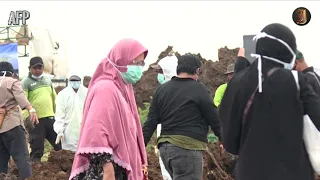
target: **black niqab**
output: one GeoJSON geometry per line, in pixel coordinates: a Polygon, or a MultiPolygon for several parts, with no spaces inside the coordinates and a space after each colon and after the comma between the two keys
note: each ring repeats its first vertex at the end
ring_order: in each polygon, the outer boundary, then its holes
{"type": "MultiPolygon", "coordinates": [[[[283,69],[281,64],[263,58],[262,63],[262,68],[264,77],[262,93],[257,92],[245,119],[242,119],[244,110],[250,97],[258,86],[258,73],[257,68],[258,62],[255,60],[251,66],[237,73],[235,77],[229,82],[220,106],[219,112],[221,121],[224,147],[229,152],[233,154],[239,155],[235,179],[242,180],[314,180],[313,171],[304,146],[302,136],[303,115],[306,113],[311,117],[316,127],[320,128],[320,99],[307,84],[302,73],[298,73],[299,78],[300,92],[298,92],[293,76],[290,70],[283,69]],[[280,67],[273,74],[268,77],[266,76],[267,72],[276,67],[280,67]]],[[[257,41],[257,54],[273,57],[288,63],[292,57],[290,51],[278,41],[266,38],[257,41]]],[[[296,50],[296,41],[294,36],[290,29],[283,25],[279,24],[271,24],[264,28],[263,32],[281,39],[289,44],[294,51],[296,50]]]]}

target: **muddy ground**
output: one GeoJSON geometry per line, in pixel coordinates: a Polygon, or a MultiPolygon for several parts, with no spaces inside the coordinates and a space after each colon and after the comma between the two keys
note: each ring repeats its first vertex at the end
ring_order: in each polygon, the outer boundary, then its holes
{"type": "MultiPolygon", "coordinates": [[[[32,180],[67,180],[69,177],[71,171],[74,155],[71,151],[68,151],[62,150],[57,152],[53,150],[50,154],[47,162],[35,163],[32,164],[32,168],[33,174],[32,178],[29,179],[32,180]]],[[[0,174],[0,180],[18,180],[18,172],[15,165],[13,161],[10,161],[9,172],[8,174],[0,174]]]]}
{"type": "MultiPolygon", "coordinates": [[[[32,164],[33,170],[33,177],[28,180],[67,180],[69,176],[71,171],[74,154],[69,151],[62,150],[57,152],[53,150],[50,154],[47,162],[38,163],[32,164]]],[[[234,164],[231,157],[228,153],[222,153],[219,148],[218,144],[210,143],[208,147],[208,151],[204,152],[204,167],[203,180],[234,180],[231,176],[234,164]]],[[[149,180],[161,180],[161,172],[159,162],[159,158],[153,149],[148,153],[149,175],[149,180]]],[[[11,160],[8,174],[0,174],[0,180],[18,180],[18,172],[13,162],[11,160]]],[[[320,176],[316,176],[316,180],[320,180],[320,176]]]]}
{"type": "MultiPolygon", "coordinates": [[[[74,154],[69,151],[62,150],[57,152],[53,150],[50,154],[47,162],[35,163],[32,165],[33,169],[33,177],[29,180],[67,180],[69,176],[71,171],[74,154]]],[[[229,175],[222,174],[228,172],[228,168],[230,165],[230,161],[227,154],[220,154],[219,148],[217,144],[213,143],[209,145],[209,153],[204,153],[204,173],[203,180],[233,180],[229,175]],[[224,171],[220,171],[209,154],[212,154],[215,158],[219,165],[224,171]]],[[[161,180],[161,172],[159,162],[159,157],[153,149],[148,153],[149,175],[149,180],[161,180]]],[[[13,162],[10,162],[9,174],[0,174],[0,180],[18,180],[18,172],[13,162]]]]}

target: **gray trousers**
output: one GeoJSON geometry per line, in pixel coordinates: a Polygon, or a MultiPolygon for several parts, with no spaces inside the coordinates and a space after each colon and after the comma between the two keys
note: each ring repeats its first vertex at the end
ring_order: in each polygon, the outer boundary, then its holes
{"type": "Polygon", "coordinates": [[[23,127],[22,126],[18,126],[6,132],[0,134],[0,173],[7,173],[8,171],[8,163],[11,155],[17,167],[19,174],[19,178],[23,180],[23,179],[31,177],[32,173],[32,169],[28,150],[27,145],[25,131],[23,127]]]}
{"type": "Polygon", "coordinates": [[[203,172],[203,151],[194,150],[190,150],[181,148],[169,143],[160,143],[159,146],[160,155],[163,162],[167,171],[168,171],[172,179],[173,180],[202,180],[203,172]]]}

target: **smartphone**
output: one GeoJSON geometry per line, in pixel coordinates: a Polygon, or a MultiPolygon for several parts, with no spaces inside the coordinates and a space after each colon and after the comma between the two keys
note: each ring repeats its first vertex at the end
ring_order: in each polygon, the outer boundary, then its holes
{"type": "Polygon", "coordinates": [[[243,38],[243,47],[245,50],[245,57],[250,63],[254,63],[252,62],[257,58],[251,57],[252,52],[253,53],[255,53],[256,47],[256,41],[253,41],[253,39],[255,35],[244,35],[243,38]]]}

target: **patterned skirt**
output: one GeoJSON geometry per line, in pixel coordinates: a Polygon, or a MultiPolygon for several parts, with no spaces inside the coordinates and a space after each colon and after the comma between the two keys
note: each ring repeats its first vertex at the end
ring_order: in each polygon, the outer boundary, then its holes
{"type": "Polygon", "coordinates": [[[115,179],[118,180],[127,180],[126,170],[115,163],[113,162],[112,155],[108,153],[99,154],[101,153],[97,154],[90,154],[89,158],[90,162],[89,168],[87,171],[80,174],[73,178],[72,180],[102,180],[103,178],[103,166],[105,163],[112,162],[114,167],[115,175],[115,179]]]}

